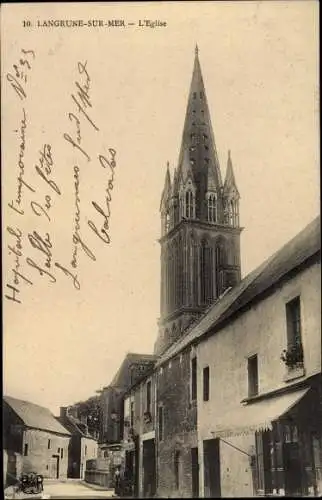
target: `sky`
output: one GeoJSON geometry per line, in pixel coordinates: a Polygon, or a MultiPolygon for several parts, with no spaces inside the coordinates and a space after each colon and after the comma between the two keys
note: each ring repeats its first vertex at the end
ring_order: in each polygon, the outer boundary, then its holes
{"type": "Polygon", "coordinates": [[[18,4],[2,6],[2,143],[7,145],[2,154],[3,236],[3,294],[8,292],[7,284],[12,282],[13,255],[7,248],[18,240],[7,228],[21,231],[23,248],[19,268],[32,283],[20,282],[20,304],[4,298],[4,393],[48,407],[57,415],[59,407],[87,398],[110,382],[127,352],[151,353],[157,335],[160,283],[160,222],[159,205],[168,160],[171,172],[177,165],[186,106],[193,66],[195,43],[199,48],[199,55],[221,168],[224,177],[229,148],[240,196],[242,276],[246,275],[307,225],[319,212],[318,3],[305,0],[294,2],[177,2],[117,4],[18,4]],[[79,250],[77,268],[80,290],[76,289],[69,278],[57,269],[51,269],[57,282],[53,283],[27,262],[28,258],[44,266],[43,255],[31,245],[28,235],[49,233],[52,243],[53,260],[65,265],[71,261],[75,211],[74,165],[79,166],[79,188],[81,233],[96,260],[79,250]],[[69,118],[69,113],[78,114],[72,96],[77,94],[76,81],[84,82],[84,64],[89,78],[91,106],[86,109],[98,131],[82,116],[81,126],[82,146],[91,158],[89,162],[63,135],[75,133],[75,122],[69,118]],[[91,202],[103,205],[111,174],[99,161],[99,154],[109,155],[109,148],[116,150],[109,222],[110,245],[102,242],[88,226],[88,220],[101,221],[91,202]],[[22,106],[27,114],[24,160],[24,179],[33,187],[34,193],[24,186],[22,193],[23,216],[7,206],[16,197],[20,140],[16,131],[20,130],[22,106]],[[135,22],[135,26],[83,28],[46,27],[43,22],[51,19],[120,20],[135,22]],[[31,50],[26,99],[21,100],[9,81],[22,50],[31,50]],[[50,145],[52,154],[51,177],[59,188],[59,195],[39,177],[35,168],[45,144],[50,145]],[[31,210],[31,203],[43,203],[49,192],[51,197],[50,219],[31,210]],[[167,27],[139,27],[139,19],[166,21],[167,27]],[[30,28],[23,27],[23,20],[31,22],[30,28]]]}

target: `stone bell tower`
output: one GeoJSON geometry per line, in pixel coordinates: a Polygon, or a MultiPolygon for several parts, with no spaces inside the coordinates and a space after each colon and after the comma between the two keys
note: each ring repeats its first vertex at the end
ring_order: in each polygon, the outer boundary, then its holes
{"type": "Polygon", "coordinates": [[[196,46],[194,65],[188,100],[178,164],[172,179],[168,163],[166,172],[165,181],[160,203],[161,221],[161,301],[159,327],[159,333],[155,346],[155,354],[159,354],[181,336],[188,325],[204,312],[210,305],[214,303],[227,288],[235,285],[241,280],[240,255],[239,194],[235,179],[230,151],[228,153],[226,177],[223,184],[220,168],[200,64],[198,50],[196,46]]]}

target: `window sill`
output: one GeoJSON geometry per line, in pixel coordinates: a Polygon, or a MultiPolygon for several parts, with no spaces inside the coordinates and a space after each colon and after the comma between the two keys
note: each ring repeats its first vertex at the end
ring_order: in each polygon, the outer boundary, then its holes
{"type": "Polygon", "coordinates": [[[287,373],[285,374],[283,379],[285,383],[286,382],[292,381],[295,379],[305,376],[305,369],[303,365],[299,365],[301,366],[296,366],[292,368],[288,368],[287,371],[287,373]]]}

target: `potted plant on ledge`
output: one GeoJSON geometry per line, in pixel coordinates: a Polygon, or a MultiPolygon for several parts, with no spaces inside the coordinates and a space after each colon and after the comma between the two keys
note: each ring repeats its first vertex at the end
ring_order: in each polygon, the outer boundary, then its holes
{"type": "Polygon", "coordinates": [[[281,359],[285,364],[288,368],[303,367],[303,363],[304,357],[303,352],[303,348],[301,343],[299,343],[291,346],[286,349],[283,350],[281,355],[281,359]]]}

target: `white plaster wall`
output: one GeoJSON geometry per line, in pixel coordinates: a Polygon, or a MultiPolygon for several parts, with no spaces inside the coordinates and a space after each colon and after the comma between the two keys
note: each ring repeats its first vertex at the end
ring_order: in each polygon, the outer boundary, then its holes
{"type": "Polygon", "coordinates": [[[49,477],[50,471],[50,461],[53,454],[58,454],[59,456],[59,474],[60,478],[67,478],[68,456],[68,447],[70,439],[70,436],[57,435],[51,432],[34,429],[27,429],[24,433],[22,452],[24,449],[25,444],[28,444],[28,455],[23,457],[23,468],[24,472],[36,472],[45,476],[43,477],[49,477]],[[63,449],[63,458],[61,458],[61,449],[63,449]],[[48,448],[48,441],[50,438],[50,448],[48,448]]]}
{"type": "Polygon", "coordinates": [[[86,464],[87,460],[96,459],[98,458],[98,446],[97,441],[94,440],[89,438],[82,437],[81,440],[81,462],[80,460],[81,468],[81,479],[85,479],[86,464]]]}
{"type": "MultiPolygon", "coordinates": [[[[220,331],[197,346],[198,372],[198,433],[200,469],[200,493],[203,494],[203,463],[202,440],[213,438],[211,431],[215,431],[214,424],[217,417],[235,409],[248,394],[247,358],[253,354],[258,354],[259,394],[271,391],[291,383],[285,382],[286,368],[280,357],[282,350],[287,347],[286,313],[284,304],[299,294],[301,297],[301,319],[305,374],[303,378],[321,372],[321,313],[320,290],[320,264],[314,264],[291,279],[272,294],[243,314],[220,331]],[[204,366],[210,366],[210,397],[208,402],[203,401],[202,375],[204,366]]],[[[221,460],[226,463],[228,455],[233,461],[231,452],[222,448],[221,460]]],[[[242,487],[244,477],[238,475],[233,478],[242,487]]],[[[226,476],[222,476],[222,494],[224,494],[226,476]]]]}

